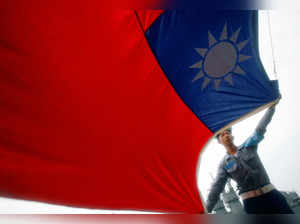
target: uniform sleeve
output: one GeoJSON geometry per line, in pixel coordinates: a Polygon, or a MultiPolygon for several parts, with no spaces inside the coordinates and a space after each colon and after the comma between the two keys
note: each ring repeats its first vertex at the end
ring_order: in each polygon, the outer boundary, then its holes
{"type": "Polygon", "coordinates": [[[269,108],[268,109],[260,121],[255,130],[256,134],[263,137],[266,131],[266,128],[268,124],[269,124],[274,114],[275,110],[275,106],[273,106],[269,108]]]}
{"type": "Polygon", "coordinates": [[[269,124],[273,116],[275,111],[275,107],[273,106],[266,111],[266,112],[262,118],[259,122],[254,132],[242,145],[243,148],[253,147],[257,145],[263,140],[267,125],[269,124]]]}
{"type": "Polygon", "coordinates": [[[210,213],[213,209],[219,199],[219,197],[222,191],[223,191],[228,178],[228,175],[223,166],[223,164],[222,162],[219,166],[217,176],[215,180],[212,185],[212,187],[207,199],[206,204],[207,211],[210,213]]]}

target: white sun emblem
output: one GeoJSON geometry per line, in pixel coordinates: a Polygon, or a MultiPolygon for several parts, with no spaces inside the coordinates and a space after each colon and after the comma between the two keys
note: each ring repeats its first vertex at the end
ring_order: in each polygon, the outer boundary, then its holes
{"type": "Polygon", "coordinates": [[[240,66],[240,62],[246,61],[252,57],[250,56],[241,54],[240,51],[248,44],[249,40],[245,40],[239,43],[237,41],[241,28],[239,28],[229,39],[227,33],[227,25],[225,24],[221,35],[218,42],[216,38],[208,31],[209,48],[195,48],[199,55],[203,58],[195,64],[189,67],[194,68],[201,69],[197,74],[192,81],[192,83],[201,78],[205,78],[202,85],[202,90],[209,84],[211,80],[213,80],[217,91],[220,84],[223,79],[229,83],[230,85],[234,86],[232,78],[233,74],[245,75],[246,73],[240,66]]]}

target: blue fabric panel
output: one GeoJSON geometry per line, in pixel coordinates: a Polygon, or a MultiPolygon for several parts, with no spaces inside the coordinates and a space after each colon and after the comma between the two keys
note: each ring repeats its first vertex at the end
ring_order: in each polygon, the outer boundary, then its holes
{"type": "Polygon", "coordinates": [[[224,11],[211,11],[207,12],[196,10],[171,10],[163,13],[148,30],[146,36],[152,50],[163,70],[176,91],[185,103],[195,114],[211,131],[215,132],[231,122],[263,105],[276,99],[279,95],[278,85],[277,81],[270,81],[261,63],[258,51],[257,18],[257,11],[244,11],[240,10],[224,11]]]}

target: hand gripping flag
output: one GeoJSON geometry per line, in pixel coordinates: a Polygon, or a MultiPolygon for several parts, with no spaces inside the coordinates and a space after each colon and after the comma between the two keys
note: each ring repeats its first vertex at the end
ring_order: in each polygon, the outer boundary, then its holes
{"type": "Polygon", "coordinates": [[[196,173],[199,154],[206,143],[217,131],[276,99],[279,95],[275,83],[269,80],[260,62],[257,47],[257,13],[253,11],[235,11],[208,13],[193,11],[155,11],[109,10],[104,8],[99,1],[73,1],[71,6],[68,1],[46,1],[13,0],[2,3],[0,18],[0,196],[90,208],[119,209],[198,213],[204,212],[196,181],[196,173]]]}

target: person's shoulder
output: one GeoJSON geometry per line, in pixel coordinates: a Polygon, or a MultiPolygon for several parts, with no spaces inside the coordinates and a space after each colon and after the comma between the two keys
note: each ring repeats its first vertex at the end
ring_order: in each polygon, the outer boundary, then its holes
{"type": "Polygon", "coordinates": [[[219,163],[219,168],[221,168],[225,166],[226,161],[228,157],[228,154],[225,154],[219,163]]]}
{"type": "Polygon", "coordinates": [[[246,151],[248,149],[246,148],[251,148],[251,146],[250,146],[244,142],[244,143],[238,146],[237,149],[237,155],[246,151]]]}
{"type": "Polygon", "coordinates": [[[224,168],[228,162],[228,161],[233,160],[231,159],[235,156],[229,154],[225,154],[219,164],[219,168],[220,167],[224,168]]]}
{"type": "Polygon", "coordinates": [[[243,145],[245,144],[240,144],[242,145],[237,146],[237,152],[241,152],[243,150],[244,146],[243,145]]]}

